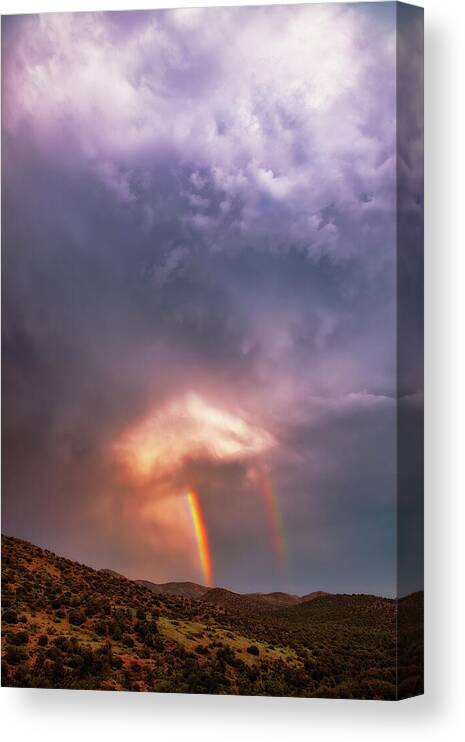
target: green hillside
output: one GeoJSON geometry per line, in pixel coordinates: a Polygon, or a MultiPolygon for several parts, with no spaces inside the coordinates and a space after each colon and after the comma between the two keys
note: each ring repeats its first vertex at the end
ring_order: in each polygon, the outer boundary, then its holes
{"type": "MultiPolygon", "coordinates": [[[[282,607],[282,597],[272,606],[258,595],[244,597],[219,588],[196,597],[154,592],[146,586],[105,570],[97,571],[12,537],[2,537],[2,570],[3,592],[2,615],[2,683],[7,686],[226,694],[385,699],[396,698],[396,601],[361,595],[319,595],[311,600],[282,607]]],[[[403,619],[407,641],[402,683],[406,695],[421,692],[421,632],[422,596],[416,595],[404,602],[403,619]]]]}

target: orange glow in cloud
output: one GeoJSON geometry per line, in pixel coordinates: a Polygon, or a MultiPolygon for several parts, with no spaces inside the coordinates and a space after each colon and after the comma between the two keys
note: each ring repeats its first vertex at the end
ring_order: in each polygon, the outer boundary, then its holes
{"type": "Polygon", "coordinates": [[[145,478],[177,469],[186,457],[205,454],[211,458],[219,460],[232,459],[260,453],[272,446],[275,442],[272,436],[265,430],[248,422],[244,417],[214,406],[193,392],[170,403],[150,415],[129,432],[115,447],[118,455],[124,459],[138,476],[145,478]]]}
{"type": "MultiPolygon", "coordinates": [[[[207,531],[198,494],[192,489],[183,492],[183,484],[186,480],[184,468],[187,461],[196,459],[223,462],[238,460],[249,463],[275,445],[276,441],[273,435],[250,418],[247,413],[236,407],[232,411],[219,406],[192,391],[152,410],[117,441],[112,447],[112,453],[120,467],[122,486],[132,491],[131,512],[136,513],[140,523],[139,532],[155,532],[154,545],[160,548],[166,541],[166,553],[175,556],[182,547],[196,549],[204,581],[210,587],[213,583],[213,569],[207,531]],[[176,508],[176,499],[184,512],[183,518],[176,508]]],[[[285,546],[278,506],[266,476],[259,474],[255,480],[267,505],[270,531],[276,555],[280,562],[285,562],[285,546]]]]}
{"type": "Polygon", "coordinates": [[[198,496],[194,490],[187,491],[187,499],[192,519],[197,544],[201,567],[205,583],[208,587],[213,585],[213,572],[211,555],[209,546],[207,533],[203,516],[198,496]]]}

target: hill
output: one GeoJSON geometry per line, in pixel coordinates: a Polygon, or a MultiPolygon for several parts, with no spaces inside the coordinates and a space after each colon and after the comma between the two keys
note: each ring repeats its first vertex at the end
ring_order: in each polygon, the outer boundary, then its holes
{"type": "Polygon", "coordinates": [[[260,597],[237,593],[221,588],[211,588],[202,598],[203,604],[208,604],[213,606],[220,607],[230,612],[237,613],[252,613],[256,612],[261,613],[268,611],[272,607],[260,597]]]}
{"type": "MultiPolygon", "coordinates": [[[[297,604],[311,600],[318,596],[328,594],[321,591],[313,592],[303,596],[292,595],[284,592],[258,593],[238,593],[222,588],[210,588],[200,584],[187,581],[177,582],[155,583],[151,581],[137,579],[136,583],[145,587],[156,594],[164,594],[181,596],[199,600],[203,599],[218,605],[242,607],[259,607],[263,609],[267,607],[276,608],[297,604]]],[[[123,577],[120,573],[107,569],[99,571],[118,577],[123,577]]]]}
{"type": "Polygon", "coordinates": [[[284,618],[288,624],[323,624],[327,626],[343,625],[360,626],[374,626],[378,621],[382,623],[384,627],[394,631],[396,620],[396,600],[366,595],[337,595],[323,594],[280,611],[277,616],[284,618]]]}
{"type": "Polygon", "coordinates": [[[156,583],[144,580],[136,580],[135,582],[156,594],[162,594],[175,595],[195,599],[199,599],[211,589],[197,583],[187,582],[178,582],[156,583]]]}
{"type": "Polygon", "coordinates": [[[256,695],[386,699],[397,697],[396,679],[400,678],[400,693],[405,696],[422,692],[422,594],[400,601],[405,653],[396,663],[396,633],[396,602],[371,596],[321,595],[305,602],[277,607],[260,596],[243,596],[221,589],[208,590],[201,598],[161,593],[108,571],[95,570],[18,539],[2,536],[3,605],[2,610],[2,682],[5,686],[256,695]]]}
{"type": "MultiPolygon", "coordinates": [[[[245,610],[257,607],[263,609],[267,607],[276,608],[297,604],[311,600],[319,596],[329,594],[321,591],[316,591],[303,596],[293,595],[283,592],[259,593],[251,593],[241,594],[222,588],[210,588],[200,584],[187,581],[159,583],[155,583],[151,581],[136,579],[136,583],[145,587],[156,594],[165,594],[200,599],[204,598],[209,602],[227,607],[234,605],[238,608],[245,610]]],[[[105,568],[98,571],[111,576],[126,579],[123,575],[110,569],[105,568]]]]}
{"type": "Polygon", "coordinates": [[[330,594],[324,591],[315,591],[300,597],[299,603],[300,602],[305,602],[310,601],[318,597],[327,595],[330,594]]]}
{"type": "Polygon", "coordinates": [[[242,613],[254,613],[252,612],[264,613],[275,612],[282,608],[286,608],[304,603],[312,600],[320,595],[326,595],[326,593],[313,593],[307,596],[302,597],[288,594],[283,592],[261,593],[250,593],[244,594],[238,593],[222,588],[212,588],[203,594],[201,598],[204,601],[226,609],[242,613]]]}
{"type": "Polygon", "coordinates": [[[253,599],[258,599],[273,607],[281,607],[299,603],[302,599],[298,596],[282,592],[274,592],[270,593],[251,593],[246,596],[253,599]]]}
{"type": "Polygon", "coordinates": [[[110,569],[104,568],[99,570],[99,572],[105,575],[122,579],[127,579],[125,576],[118,572],[110,569]]]}

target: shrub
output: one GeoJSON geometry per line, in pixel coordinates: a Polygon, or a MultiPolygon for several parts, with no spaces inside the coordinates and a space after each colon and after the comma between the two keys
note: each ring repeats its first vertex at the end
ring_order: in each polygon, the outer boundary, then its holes
{"type": "Polygon", "coordinates": [[[38,641],[38,646],[46,646],[48,643],[48,636],[45,634],[43,634],[39,636],[38,641]]]}
{"type": "Polygon", "coordinates": [[[84,615],[81,611],[77,610],[71,610],[69,614],[69,622],[70,624],[78,626],[83,624],[86,620],[84,615]]]}
{"type": "Polygon", "coordinates": [[[18,617],[16,612],[10,609],[4,611],[2,618],[3,622],[7,623],[8,624],[16,624],[18,621],[18,617]]]}
{"type": "Polygon", "coordinates": [[[116,641],[118,641],[121,639],[123,632],[120,624],[118,623],[114,623],[111,627],[111,634],[112,638],[116,641]]]}
{"type": "Polygon", "coordinates": [[[59,659],[61,655],[61,653],[58,647],[54,646],[50,646],[46,651],[46,657],[51,660],[55,661],[59,659]]]}
{"type": "Polygon", "coordinates": [[[105,636],[107,632],[107,626],[105,622],[103,621],[97,621],[94,626],[94,629],[98,636],[105,636]]]}
{"type": "Polygon", "coordinates": [[[254,645],[249,645],[251,646],[248,646],[246,651],[250,654],[256,656],[260,655],[259,654],[259,650],[258,647],[254,645]]]}
{"type": "Polygon", "coordinates": [[[19,647],[14,645],[9,645],[7,649],[5,654],[5,658],[8,664],[13,665],[18,665],[26,660],[28,656],[27,650],[23,647],[19,647]]]}
{"type": "Polygon", "coordinates": [[[229,646],[220,648],[217,652],[217,656],[218,660],[227,664],[234,665],[236,661],[235,651],[229,646]]]}
{"type": "Polygon", "coordinates": [[[139,640],[147,646],[153,646],[153,640],[158,631],[157,626],[155,622],[140,621],[136,624],[135,629],[139,640]]]}
{"type": "Polygon", "coordinates": [[[10,643],[16,646],[21,646],[27,644],[29,640],[29,637],[26,631],[20,631],[10,635],[9,638],[10,643]]]}
{"type": "Polygon", "coordinates": [[[65,652],[68,651],[69,647],[69,643],[66,637],[64,636],[58,636],[54,641],[54,645],[58,647],[60,650],[65,652]]]}

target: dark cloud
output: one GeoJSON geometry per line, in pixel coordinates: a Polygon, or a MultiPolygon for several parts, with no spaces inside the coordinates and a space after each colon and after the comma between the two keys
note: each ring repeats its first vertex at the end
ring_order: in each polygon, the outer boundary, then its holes
{"type": "Polygon", "coordinates": [[[362,7],[301,6],[292,8],[27,16],[4,21],[3,292],[3,529],[84,561],[149,579],[200,578],[177,496],[189,484],[201,492],[219,583],[237,589],[331,589],[393,593],[394,482],[393,471],[396,319],[395,310],[395,75],[394,12],[383,11],[382,21],[362,7]],[[274,441],[266,450],[222,458],[205,449],[178,460],[176,466],[137,480],[118,458],[114,447],[132,431],[193,393],[249,430],[265,430],[274,441]],[[251,475],[256,468],[268,472],[281,507],[288,545],[288,565],[279,565],[273,553],[265,506],[251,475]]]}

